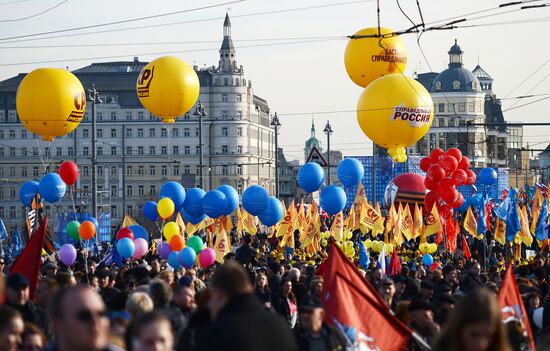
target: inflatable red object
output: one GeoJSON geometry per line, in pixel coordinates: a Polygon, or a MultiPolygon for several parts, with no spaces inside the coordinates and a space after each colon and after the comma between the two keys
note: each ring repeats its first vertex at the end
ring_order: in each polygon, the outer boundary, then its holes
{"type": "Polygon", "coordinates": [[[414,205],[416,203],[423,205],[425,195],[427,191],[424,182],[424,177],[415,173],[404,173],[396,177],[386,186],[385,197],[386,204],[398,203],[400,202],[404,204],[406,203],[414,205]]]}

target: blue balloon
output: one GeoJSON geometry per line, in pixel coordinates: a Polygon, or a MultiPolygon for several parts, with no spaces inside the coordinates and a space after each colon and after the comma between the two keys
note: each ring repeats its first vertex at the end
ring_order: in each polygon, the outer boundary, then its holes
{"type": "Polygon", "coordinates": [[[364,168],[360,161],[354,158],[347,158],[339,163],[337,174],[339,179],[345,187],[350,187],[357,186],[361,181],[364,175],[364,168]]]}
{"type": "Polygon", "coordinates": [[[239,196],[237,192],[232,186],[228,185],[222,185],[216,189],[220,191],[226,196],[227,202],[227,207],[223,214],[224,215],[228,215],[232,213],[237,209],[239,202],[239,196]]]}
{"type": "Polygon", "coordinates": [[[89,217],[87,220],[93,223],[96,228],[96,231],[100,230],[99,229],[99,224],[98,220],[94,217],[89,217]]]}
{"type": "Polygon", "coordinates": [[[347,201],[347,197],[345,192],[342,188],[335,185],[330,185],[322,190],[320,197],[320,202],[322,209],[326,211],[330,216],[334,215],[343,210],[345,206],[347,201]]]}
{"type": "Polygon", "coordinates": [[[211,218],[215,218],[219,217],[224,214],[224,213],[227,208],[227,199],[224,193],[218,190],[213,190],[206,193],[202,200],[202,207],[205,214],[211,218]]]}
{"type": "Polygon", "coordinates": [[[116,248],[118,252],[123,258],[127,258],[132,257],[135,251],[135,246],[132,240],[126,237],[124,237],[117,242],[116,248]]]}
{"type": "Polygon", "coordinates": [[[282,218],[284,214],[283,211],[283,207],[280,201],[274,196],[269,196],[268,203],[265,209],[262,213],[257,216],[263,224],[267,226],[272,226],[278,223],[282,218]]]}
{"type": "Polygon", "coordinates": [[[431,254],[425,253],[422,258],[422,262],[424,265],[429,267],[430,266],[433,264],[433,258],[431,254]]]}
{"type": "Polygon", "coordinates": [[[186,197],[186,193],[184,187],[180,184],[174,181],[170,181],[162,185],[160,189],[159,196],[160,199],[167,197],[173,201],[176,210],[180,209],[184,202],[186,197]]]}
{"type": "Polygon", "coordinates": [[[456,209],[461,212],[466,212],[470,206],[466,200],[465,200],[459,208],[456,209]]]}
{"type": "Polygon", "coordinates": [[[245,190],[242,197],[242,203],[245,210],[254,216],[257,216],[263,212],[266,208],[268,204],[269,199],[269,195],[266,189],[258,185],[252,185],[245,190]]]}
{"type": "Polygon", "coordinates": [[[19,197],[22,204],[27,207],[31,207],[32,205],[32,201],[36,195],[39,191],[39,183],[35,181],[29,180],[22,184],[19,190],[19,197]]]}
{"type": "Polygon", "coordinates": [[[143,209],[144,210],[142,210],[145,217],[151,221],[155,221],[158,219],[157,204],[157,203],[153,201],[149,201],[144,204],[143,209]]]}
{"type": "Polygon", "coordinates": [[[305,191],[309,193],[315,192],[320,188],[323,183],[324,179],[324,172],[320,165],[314,162],[310,162],[305,164],[299,169],[298,173],[297,180],[301,188],[305,191]]]}
{"type": "Polygon", "coordinates": [[[184,211],[184,209],[181,209],[180,212],[184,219],[191,223],[195,225],[203,221],[206,217],[207,216],[203,213],[201,216],[197,217],[191,215],[184,211]]]}
{"type": "Polygon", "coordinates": [[[496,171],[492,168],[487,167],[480,170],[478,177],[479,180],[481,184],[489,185],[496,184],[498,179],[498,176],[496,171]]]}
{"type": "Polygon", "coordinates": [[[483,199],[481,194],[476,194],[468,198],[469,201],[468,201],[471,206],[478,207],[478,208],[482,206],[483,204],[483,199]]]}
{"type": "Polygon", "coordinates": [[[187,269],[192,268],[195,263],[196,259],[196,253],[193,249],[189,247],[185,247],[179,252],[178,256],[178,260],[181,265],[187,269]]]}
{"type": "Polygon", "coordinates": [[[147,241],[149,241],[149,235],[146,229],[143,227],[139,225],[131,225],[127,227],[132,231],[132,232],[134,236],[134,240],[138,238],[141,238],[147,241]]]}
{"type": "Polygon", "coordinates": [[[42,177],[39,183],[39,191],[41,198],[42,198],[51,203],[55,203],[59,201],[65,194],[66,190],[66,185],[61,178],[58,173],[49,173],[42,177]]]}
{"type": "Polygon", "coordinates": [[[202,199],[206,193],[205,191],[199,188],[191,188],[186,193],[186,198],[183,205],[183,209],[189,214],[194,217],[200,217],[204,213],[202,207],[202,199]]]}
{"type": "Polygon", "coordinates": [[[168,263],[172,268],[176,270],[180,268],[181,266],[181,265],[178,259],[178,252],[173,251],[173,252],[170,253],[168,257],[168,263]]]}

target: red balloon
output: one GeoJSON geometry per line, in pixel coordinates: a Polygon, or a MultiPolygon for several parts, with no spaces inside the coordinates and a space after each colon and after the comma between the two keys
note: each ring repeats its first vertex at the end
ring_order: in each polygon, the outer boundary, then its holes
{"type": "Polygon", "coordinates": [[[430,212],[433,207],[434,203],[438,202],[440,196],[438,191],[434,190],[432,190],[425,195],[424,204],[425,206],[430,212]]]}
{"type": "Polygon", "coordinates": [[[435,262],[430,265],[430,272],[432,272],[440,268],[441,268],[441,264],[439,262],[435,262]]]}
{"type": "Polygon", "coordinates": [[[460,164],[461,158],[462,160],[462,155],[461,151],[457,148],[449,148],[446,153],[446,156],[450,156],[454,157],[460,164]]]}
{"type": "Polygon", "coordinates": [[[58,172],[62,180],[69,186],[74,184],[77,180],[79,174],[78,167],[73,161],[65,161],[61,163],[61,164],[58,172]]]}
{"type": "Polygon", "coordinates": [[[434,164],[432,165],[431,165],[427,173],[427,177],[432,181],[437,183],[438,182],[445,177],[445,171],[440,165],[434,164]]]}
{"type": "Polygon", "coordinates": [[[454,182],[454,185],[459,186],[460,186],[466,183],[467,179],[467,172],[465,170],[458,168],[460,169],[455,170],[452,175],[451,177],[454,182]]]}
{"type": "Polygon", "coordinates": [[[419,164],[420,168],[425,172],[428,170],[431,165],[432,162],[430,157],[425,157],[423,158],[422,158],[419,164]]]}
{"type": "Polygon", "coordinates": [[[445,156],[441,161],[441,166],[445,171],[447,175],[452,173],[453,172],[457,169],[458,165],[457,159],[453,156],[445,156]]]}
{"type": "Polygon", "coordinates": [[[461,207],[464,202],[464,198],[462,194],[459,191],[457,200],[453,203],[450,205],[454,208],[458,208],[461,207]]]}
{"type": "Polygon", "coordinates": [[[134,240],[134,235],[131,229],[130,229],[126,227],[123,227],[119,229],[117,233],[117,240],[121,240],[123,238],[128,238],[132,240],[134,240]]]}
{"type": "Polygon", "coordinates": [[[455,185],[453,180],[449,177],[444,177],[439,183],[440,190],[441,189],[450,187],[454,187],[455,185]]]}
{"type": "Polygon", "coordinates": [[[470,167],[470,161],[468,157],[466,156],[462,156],[461,160],[459,161],[458,168],[465,170],[465,171],[469,169],[470,167]]]}
{"type": "Polygon", "coordinates": [[[424,180],[424,184],[427,189],[432,190],[438,190],[439,186],[438,183],[432,181],[430,178],[426,177],[424,180]]]}
{"type": "Polygon", "coordinates": [[[453,216],[453,210],[451,206],[447,204],[446,204],[439,206],[439,212],[440,216],[444,219],[447,219],[453,216]]]}
{"type": "Polygon", "coordinates": [[[459,192],[453,187],[440,188],[442,189],[440,191],[442,200],[446,202],[446,204],[452,204],[457,200],[459,192]]]}
{"type": "Polygon", "coordinates": [[[441,148],[435,148],[437,149],[433,149],[430,155],[430,157],[432,161],[432,163],[436,163],[440,161],[444,157],[445,153],[441,148]]]}
{"type": "Polygon", "coordinates": [[[469,169],[466,171],[467,175],[467,179],[465,183],[465,185],[471,185],[475,184],[476,179],[476,175],[475,172],[469,169]]]}

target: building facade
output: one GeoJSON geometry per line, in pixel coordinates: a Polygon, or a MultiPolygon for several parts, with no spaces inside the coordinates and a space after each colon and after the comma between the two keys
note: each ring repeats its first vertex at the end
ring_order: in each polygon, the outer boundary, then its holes
{"type": "MultiPolygon", "coordinates": [[[[143,202],[157,199],[160,186],[167,181],[174,180],[189,188],[199,185],[199,122],[195,106],[172,124],[166,124],[143,108],[137,97],[135,85],[138,75],[147,62],[141,62],[136,57],[133,61],[96,63],[73,71],[87,90],[95,86],[102,101],[96,104],[98,179],[98,204],[103,212],[111,212],[113,224],[119,224],[125,213],[140,217],[143,202]]],[[[260,184],[274,194],[275,154],[274,131],[270,124],[268,101],[255,95],[250,81],[245,75],[243,66],[237,65],[235,48],[232,42],[230,18],[226,16],[223,28],[223,38],[218,65],[202,69],[194,68],[199,77],[201,87],[199,100],[208,116],[202,117],[203,187],[206,192],[222,184],[231,184],[241,194],[248,185],[260,184]]],[[[15,107],[15,95],[19,84],[25,75],[21,74],[0,83],[0,216],[8,224],[22,223],[24,209],[18,200],[19,185],[30,179],[39,180],[44,173],[55,171],[62,160],[74,160],[79,166],[80,174],[73,196],[76,206],[83,210],[91,210],[91,103],[89,102],[82,122],[73,132],[52,142],[45,142],[25,129],[19,121],[15,107]]],[[[72,206],[72,200],[67,195],[60,206],[72,206]]],[[[64,212],[68,208],[57,208],[64,212]]]]}

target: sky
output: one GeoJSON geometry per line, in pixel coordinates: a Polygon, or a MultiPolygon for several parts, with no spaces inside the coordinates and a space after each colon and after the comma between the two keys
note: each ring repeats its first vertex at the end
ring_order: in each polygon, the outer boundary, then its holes
{"type": "MultiPolygon", "coordinates": [[[[318,138],[326,145],[322,130],[328,119],[332,125],[331,148],[340,150],[346,155],[366,155],[372,153],[372,143],[359,128],[354,110],[363,88],[355,85],[346,74],[343,58],[347,37],[363,28],[377,26],[376,1],[328,0],[236,0],[158,0],[154,2],[142,0],[0,0],[0,80],[41,67],[68,67],[73,70],[95,62],[130,60],[136,55],[144,62],[169,53],[199,67],[217,65],[219,47],[221,43],[223,18],[228,10],[232,24],[232,37],[237,50],[237,62],[244,66],[246,77],[251,80],[255,94],[268,100],[272,112],[277,112],[282,124],[279,142],[288,158],[303,159],[303,146],[310,133],[311,119],[315,120],[318,138]],[[14,37],[200,8],[204,9],[144,20],[54,34],[63,37],[35,40],[41,36],[7,39],[14,37]],[[31,18],[23,19],[37,14],[57,5],[53,10],[31,18]]],[[[427,32],[422,35],[419,47],[416,34],[402,35],[409,53],[406,74],[444,70],[448,61],[448,50],[456,38],[464,53],[464,66],[472,71],[478,62],[494,78],[493,91],[501,97],[506,121],[523,122],[546,122],[550,103],[550,50],[545,35],[550,32],[550,7],[519,10],[519,5],[494,9],[507,1],[435,0],[420,0],[424,20],[427,24],[453,17],[469,19],[456,25],[483,25],[467,28],[427,32]],[[514,98],[528,94],[538,95],[531,98],[514,98]]],[[[380,0],[382,26],[397,30],[408,29],[412,25],[399,10],[396,0],[380,0]]],[[[531,148],[544,149],[550,141],[550,127],[525,127],[524,132],[531,148]]],[[[399,0],[403,10],[416,24],[421,22],[415,0],[399,0]]],[[[542,1],[523,0],[529,5],[546,3],[542,1]]]]}

